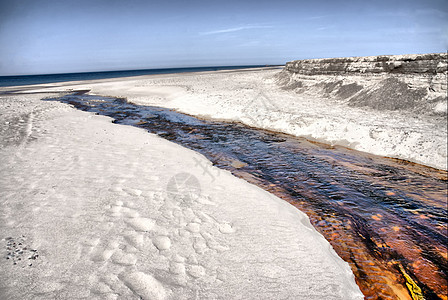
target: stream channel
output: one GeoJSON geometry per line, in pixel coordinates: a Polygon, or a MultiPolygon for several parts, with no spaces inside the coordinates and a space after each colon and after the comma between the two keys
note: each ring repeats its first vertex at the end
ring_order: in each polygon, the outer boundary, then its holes
{"type": "Polygon", "coordinates": [[[45,100],[62,101],[82,110],[112,117],[115,123],[141,127],[166,139],[203,154],[218,167],[230,171],[235,175],[272,193],[290,203],[308,215],[313,225],[331,244],[340,257],[350,264],[359,286],[367,299],[447,299],[447,172],[401,160],[377,156],[337,146],[332,146],[289,135],[249,127],[241,124],[204,120],[163,108],[134,105],[124,99],[89,95],[83,90],[72,94],[45,100]]]}

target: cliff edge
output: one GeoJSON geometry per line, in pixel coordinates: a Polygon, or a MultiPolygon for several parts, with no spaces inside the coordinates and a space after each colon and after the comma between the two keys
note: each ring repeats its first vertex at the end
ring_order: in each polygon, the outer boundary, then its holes
{"type": "Polygon", "coordinates": [[[300,60],[288,62],[283,71],[277,75],[277,82],[282,88],[311,96],[323,97],[346,102],[349,106],[368,107],[378,110],[400,110],[414,112],[419,114],[445,116],[447,115],[447,77],[448,57],[447,53],[434,53],[432,54],[398,55],[391,55],[359,57],[315,59],[300,60]]]}

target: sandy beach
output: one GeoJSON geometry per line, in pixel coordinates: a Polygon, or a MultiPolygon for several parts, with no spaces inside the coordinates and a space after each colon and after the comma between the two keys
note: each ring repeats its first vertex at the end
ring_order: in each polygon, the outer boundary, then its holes
{"type": "Polygon", "coordinates": [[[75,1],[0,1],[0,300],[104,299],[109,300],[353,300],[412,300],[435,299],[448,300],[447,210],[448,200],[448,1],[242,1],[79,0],[75,1]]]}
{"type": "MultiPolygon", "coordinates": [[[[3,255],[0,261],[0,294],[2,299],[268,299],[276,298],[337,299],[363,299],[348,264],[338,257],[328,242],[310,224],[308,217],[286,202],[222,170],[218,170],[203,156],[136,128],[111,123],[111,119],[79,111],[65,104],[39,100],[54,90],[91,89],[98,93],[133,96],[133,101],[146,98],[153,104],[174,105],[177,93],[188,96],[188,86],[168,86],[173,75],[150,78],[133,78],[96,83],[52,84],[28,88],[18,87],[12,89],[32,91],[40,89],[44,94],[0,95],[0,162],[1,246],[3,255]],[[165,80],[162,87],[146,88],[147,80],[165,80]],[[206,167],[215,177],[204,173],[206,167]]],[[[195,79],[190,75],[174,76],[175,80],[195,79]]],[[[217,73],[192,76],[221,76],[217,73]]]]}
{"type": "Polygon", "coordinates": [[[181,112],[205,118],[238,122],[251,126],[304,137],[329,144],[346,146],[353,149],[383,156],[404,159],[440,169],[447,170],[447,117],[418,114],[403,110],[392,111],[353,107],[343,103],[317,95],[310,94],[300,95],[290,90],[283,89],[276,77],[282,68],[264,68],[261,69],[156,75],[100,80],[89,82],[57,83],[25,88],[30,92],[43,92],[88,89],[91,93],[100,95],[122,97],[133,103],[171,108],[181,112]]]}
{"type": "Polygon", "coordinates": [[[165,107],[202,118],[236,122],[380,155],[404,159],[446,170],[446,119],[404,111],[381,111],[354,107],[315,95],[299,95],[280,86],[276,78],[279,68],[156,75],[78,82],[71,82],[0,88],[1,180],[1,241],[7,257],[1,261],[1,279],[0,294],[6,299],[86,298],[91,299],[235,299],[301,298],[312,299],[363,299],[348,264],[338,257],[328,242],[311,225],[307,216],[289,204],[255,186],[213,166],[205,157],[140,129],[111,123],[110,118],[79,111],[69,105],[40,99],[77,91],[106,96],[122,97],[135,104],[165,107]]]}

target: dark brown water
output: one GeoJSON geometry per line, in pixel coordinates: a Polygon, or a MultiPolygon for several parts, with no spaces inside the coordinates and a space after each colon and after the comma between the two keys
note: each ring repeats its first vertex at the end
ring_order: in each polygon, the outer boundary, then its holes
{"type": "Polygon", "coordinates": [[[234,174],[271,192],[307,213],[316,229],[323,234],[340,256],[349,263],[356,277],[357,282],[367,299],[447,299],[447,172],[400,160],[381,157],[340,147],[333,147],[299,138],[252,128],[239,124],[201,120],[163,108],[132,105],[121,99],[86,95],[83,92],[52,99],[71,104],[80,109],[113,117],[117,123],[137,126],[203,154],[221,168],[229,170],[234,174]]]}

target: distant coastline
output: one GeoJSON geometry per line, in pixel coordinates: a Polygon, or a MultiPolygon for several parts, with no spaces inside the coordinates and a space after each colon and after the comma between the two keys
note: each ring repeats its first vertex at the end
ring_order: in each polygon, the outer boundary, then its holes
{"type": "Polygon", "coordinates": [[[52,83],[71,81],[106,79],[125,77],[159,74],[187,73],[190,72],[216,71],[229,70],[233,70],[268,67],[274,67],[274,65],[243,65],[239,66],[220,66],[198,67],[174,68],[148,69],[111,71],[86,72],[66,73],[31,75],[22,75],[0,76],[0,87],[17,86],[52,83]]]}

